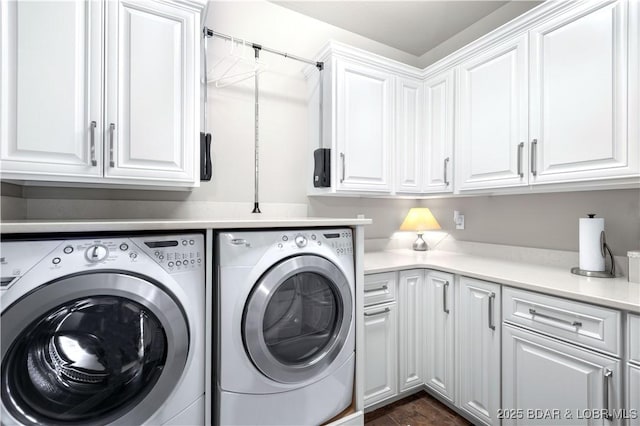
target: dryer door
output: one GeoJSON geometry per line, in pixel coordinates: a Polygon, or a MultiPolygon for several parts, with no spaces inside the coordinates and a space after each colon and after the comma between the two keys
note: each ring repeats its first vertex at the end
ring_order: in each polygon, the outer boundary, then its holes
{"type": "Polygon", "coordinates": [[[277,264],[264,274],[253,289],[245,306],[243,322],[243,335],[245,347],[254,365],[265,375],[271,379],[283,383],[300,383],[314,378],[328,368],[341,351],[349,333],[352,318],[353,300],[348,280],[339,268],[325,258],[311,255],[303,255],[287,259],[277,264]]]}
{"type": "Polygon", "coordinates": [[[160,285],[149,280],[115,272],[99,272],[62,278],[40,286],[3,311],[1,320],[2,342],[2,417],[9,415],[22,424],[105,424],[113,422],[124,424],[142,424],[162,405],[179,380],[185,367],[189,346],[188,324],[179,305],[160,285]]]}

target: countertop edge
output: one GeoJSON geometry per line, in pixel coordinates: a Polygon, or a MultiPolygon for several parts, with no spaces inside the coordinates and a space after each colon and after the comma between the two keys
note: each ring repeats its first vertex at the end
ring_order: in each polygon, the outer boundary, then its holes
{"type": "MultiPolygon", "coordinates": [[[[522,280],[511,279],[463,268],[459,268],[443,265],[437,262],[426,260],[422,261],[411,259],[411,255],[399,255],[407,257],[407,263],[397,263],[393,265],[376,267],[366,267],[367,254],[393,253],[391,252],[367,252],[365,256],[365,275],[412,269],[432,269],[486,281],[494,282],[501,285],[532,291],[582,302],[630,312],[640,315],[640,299],[637,303],[617,298],[611,298],[590,294],[582,293],[545,284],[534,283],[522,280]]],[[[472,258],[477,261],[485,260],[489,262],[507,262],[517,265],[518,263],[504,260],[468,255],[462,255],[468,258],[472,258]]],[[[637,286],[640,293],[640,283],[634,283],[628,282],[628,286],[637,286]]],[[[534,267],[539,265],[529,264],[528,267],[534,267]]],[[[609,282],[602,282],[603,287],[609,282]]],[[[551,268],[540,265],[541,268],[551,268]]]]}
{"type": "Polygon", "coordinates": [[[159,219],[147,220],[76,220],[68,221],[64,220],[56,221],[0,221],[0,234],[29,234],[59,232],[108,232],[113,231],[122,232],[131,231],[184,230],[207,229],[253,229],[297,227],[362,226],[372,224],[372,219],[350,218],[294,218],[226,219],[217,219],[163,220],[159,219]]]}

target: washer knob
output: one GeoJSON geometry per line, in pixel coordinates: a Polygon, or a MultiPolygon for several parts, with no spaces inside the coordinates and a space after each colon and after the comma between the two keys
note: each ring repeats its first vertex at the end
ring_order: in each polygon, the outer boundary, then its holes
{"type": "Polygon", "coordinates": [[[85,255],[86,259],[90,262],[95,263],[99,262],[103,260],[108,256],[109,252],[107,247],[103,245],[96,244],[91,246],[86,250],[85,255]]]}
{"type": "Polygon", "coordinates": [[[297,235],[295,238],[295,242],[298,247],[301,248],[305,247],[307,244],[307,238],[302,235],[297,235]]]}

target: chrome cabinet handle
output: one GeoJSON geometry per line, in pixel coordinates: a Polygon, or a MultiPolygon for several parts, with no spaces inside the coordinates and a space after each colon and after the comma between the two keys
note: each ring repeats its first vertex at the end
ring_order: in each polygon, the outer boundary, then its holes
{"type": "Polygon", "coordinates": [[[573,321],[573,322],[553,317],[545,314],[539,313],[534,309],[533,308],[529,308],[529,312],[532,316],[536,316],[547,319],[562,323],[569,325],[573,327],[582,327],[582,322],[577,321],[573,321]]]}
{"type": "Polygon", "coordinates": [[[111,122],[109,127],[110,133],[110,146],[109,150],[110,154],[110,167],[115,167],[114,156],[114,142],[115,124],[111,122]]]}
{"type": "Polygon", "coordinates": [[[388,287],[387,285],[383,285],[383,286],[378,288],[372,289],[366,289],[365,288],[364,293],[367,293],[379,291],[385,291],[389,288],[388,287]]]}
{"type": "Polygon", "coordinates": [[[524,174],[522,170],[522,164],[523,156],[524,142],[521,142],[518,146],[518,155],[517,172],[520,177],[524,177],[524,174]]]}
{"type": "Polygon", "coordinates": [[[537,176],[537,143],[538,143],[537,139],[533,139],[531,143],[531,172],[533,176],[537,176]]]}
{"type": "Polygon", "coordinates": [[[496,296],[494,292],[493,292],[489,294],[488,299],[488,326],[491,330],[495,330],[494,315],[494,306],[495,296],[496,296]]]}
{"type": "Polygon", "coordinates": [[[374,316],[384,314],[390,312],[390,308],[386,308],[383,310],[371,313],[365,312],[364,315],[367,316],[374,316]]]}
{"type": "Polygon", "coordinates": [[[448,305],[447,300],[447,295],[449,284],[449,283],[447,280],[443,286],[443,311],[447,314],[451,313],[450,312],[447,305],[448,305]]]}
{"type": "Polygon", "coordinates": [[[340,153],[340,156],[342,164],[342,175],[340,181],[340,183],[344,182],[345,178],[345,155],[344,153],[340,153]]]}
{"type": "Polygon", "coordinates": [[[91,165],[95,167],[97,164],[95,153],[95,130],[97,126],[97,122],[95,121],[91,121],[90,126],[90,157],[91,165]]]}
{"type": "Polygon", "coordinates": [[[444,159],[444,182],[446,186],[449,186],[450,182],[448,181],[447,172],[447,167],[450,160],[449,157],[448,157],[444,159]]]}
{"type": "Polygon", "coordinates": [[[610,421],[614,418],[613,417],[610,412],[609,395],[609,388],[611,380],[612,380],[613,372],[611,369],[605,367],[604,372],[603,391],[604,407],[605,413],[604,418],[610,421]]]}

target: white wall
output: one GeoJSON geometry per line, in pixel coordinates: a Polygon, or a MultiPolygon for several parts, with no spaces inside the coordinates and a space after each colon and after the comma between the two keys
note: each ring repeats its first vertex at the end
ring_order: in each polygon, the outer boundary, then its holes
{"type": "Polygon", "coordinates": [[[499,27],[504,23],[524,13],[530,9],[542,3],[542,1],[511,1],[476,22],[427,52],[418,58],[418,66],[424,68],[434,63],[491,31],[499,27]]]}
{"type": "MultiPolygon", "coordinates": [[[[307,86],[302,71],[305,64],[262,51],[261,58],[267,65],[267,72],[260,74],[260,195],[263,200],[277,202],[306,202],[306,181],[312,178],[307,168],[308,140],[307,86]]],[[[270,48],[307,58],[312,59],[330,39],[341,41],[405,62],[416,62],[416,57],[265,1],[248,1],[224,2],[216,1],[210,3],[206,25],[215,31],[261,44],[270,48]]],[[[208,129],[213,132],[214,181],[193,192],[192,198],[205,198],[210,200],[243,201],[253,199],[254,82],[252,78],[239,84],[218,88],[213,84],[209,85],[208,129]]],[[[231,52],[231,43],[214,37],[209,43],[208,66],[211,80],[221,76],[234,62],[228,59],[231,52]]],[[[253,49],[246,48],[245,57],[252,61],[253,49]]],[[[237,66],[233,69],[249,70],[251,65],[237,66]]],[[[234,53],[241,54],[244,49],[236,47],[234,53]]]]}

